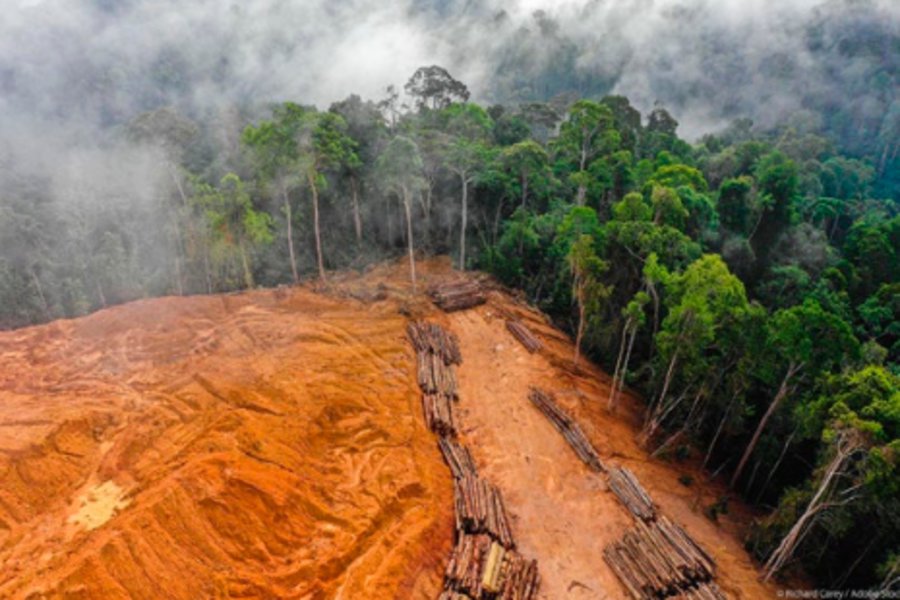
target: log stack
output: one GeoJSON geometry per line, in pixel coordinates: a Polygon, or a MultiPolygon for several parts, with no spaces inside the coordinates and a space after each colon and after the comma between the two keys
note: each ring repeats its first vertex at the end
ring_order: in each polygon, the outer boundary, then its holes
{"type": "Polygon", "coordinates": [[[417,377],[420,388],[426,393],[443,393],[451,397],[457,397],[457,381],[454,367],[445,363],[443,359],[437,355],[429,352],[417,353],[417,377]]]}
{"type": "Polygon", "coordinates": [[[453,414],[451,397],[443,393],[422,393],[423,411],[426,423],[429,429],[440,436],[456,436],[457,429],[453,414]]]}
{"type": "Polygon", "coordinates": [[[454,481],[454,497],[456,524],[457,531],[473,534],[486,533],[501,544],[505,549],[513,549],[515,545],[507,513],[499,490],[484,479],[471,475],[467,475],[454,481]]]}
{"type": "Polygon", "coordinates": [[[606,469],[596,450],[588,440],[580,426],[558,406],[553,396],[537,388],[532,388],[529,393],[529,399],[551,422],[562,435],[578,456],[588,467],[597,472],[605,472],[606,469]]]}
{"type": "MultiPolygon", "coordinates": [[[[452,439],[458,433],[453,414],[453,405],[458,399],[455,366],[462,363],[457,337],[435,324],[418,321],[407,324],[407,333],[417,355],[417,379],[422,392],[423,410],[428,427],[439,436],[439,448],[454,478],[454,499],[456,526],[456,543],[445,573],[444,588],[438,600],[532,600],[536,598],[539,582],[536,561],[527,561],[516,552],[509,520],[499,489],[478,476],[472,456],[464,446],[452,439]]],[[[454,298],[453,293],[448,292],[447,298],[454,298]]]]}
{"type": "Polygon", "coordinates": [[[473,280],[460,280],[432,287],[429,293],[436,305],[446,312],[461,310],[484,304],[487,299],[481,283],[473,280]]]}
{"type": "Polygon", "coordinates": [[[462,594],[452,590],[443,590],[437,600],[472,600],[471,597],[465,594],[462,594]]]}
{"type": "Polygon", "coordinates": [[[661,516],[657,521],[649,524],[637,519],[637,526],[625,532],[621,541],[608,545],[604,550],[604,558],[634,600],[677,597],[682,598],[712,598],[724,600],[724,596],[716,585],[711,581],[715,574],[715,562],[681,527],[661,516]]]}
{"type": "Polygon", "coordinates": [[[476,468],[472,457],[467,448],[458,443],[451,440],[446,437],[439,438],[439,447],[442,453],[444,459],[450,468],[454,479],[459,479],[468,476],[477,476],[476,468]]]}
{"type": "Polygon", "coordinates": [[[453,591],[466,594],[472,598],[482,598],[484,572],[491,547],[493,542],[487,534],[469,534],[465,532],[460,532],[445,572],[445,591],[453,591]]]}
{"type": "Polygon", "coordinates": [[[528,560],[515,552],[508,552],[501,568],[501,578],[503,582],[497,595],[497,600],[530,600],[537,597],[540,581],[536,560],[528,560]]]}
{"type": "Polygon", "coordinates": [[[417,368],[417,380],[422,392],[423,410],[427,426],[440,436],[456,436],[457,429],[453,413],[453,400],[457,398],[457,384],[455,365],[461,364],[462,360],[457,338],[436,324],[419,321],[408,323],[407,333],[416,352],[417,368]]]}
{"type": "Polygon", "coordinates": [[[536,598],[540,582],[536,561],[526,559],[514,550],[506,549],[485,534],[470,534],[462,532],[458,538],[446,570],[444,588],[439,600],[460,600],[464,598],[479,600],[532,600],[536,598]]]}
{"type": "Polygon", "coordinates": [[[532,331],[519,320],[506,320],[506,327],[510,332],[530,353],[534,353],[543,349],[543,343],[531,332],[532,331]]]}
{"type": "Polygon", "coordinates": [[[463,364],[457,337],[436,324],[422,321],[415,321],[408,324],[407,333],[417,353],[431,353],[440,356],[447,365],[454,364],[463,364]]]}
{"type": "Polygon", "coordinates": [[[615,467],[610,470],[608,476],[608,485],[622,503],[637,518],[644,521],[653,521],[656,517],[656,507],[649,495],[644,489],[634,474],[628,469],[624,467],[615,467]]]}

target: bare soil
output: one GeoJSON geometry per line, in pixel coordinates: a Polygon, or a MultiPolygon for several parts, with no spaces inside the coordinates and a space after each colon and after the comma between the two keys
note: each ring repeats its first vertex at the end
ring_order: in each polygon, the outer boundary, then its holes
{"type": "MultiPolygon", "coordinates": [[[[336,275],[329,286],[307,286],[215,296],[145,300],[111,308],[80,319],[0,333],[0,598],[165,598],[430,599],[436,597],[452,542],[452,486],[449,473],[422,419],[412,350],[404,334],[408,316],[424,316],[440,321],[459,335],[464,362],[459,371],[463,435],[481,469],[504,493],[522,553],[537,559],[544,582],[542,598],[623,598],[625,594],[602,559],[601,548],[628,527],[631,519],[527,400],[528,385],[541,385],[577,416],[605,460],[629,465],[668,515],[681,523],[719,560],[721,584],[736,598],[774,598],[774,588],[762,587],[737,535],[747,513],[732,501],[732,515],[714,525],[701,510],[724,492],[692,467],[653,460],[635,443],[635,399],[627,398],[620,416],[605,411],[609,377],[585,362],[577,374],[570,367],[572,344],[535,312],[497,291],[483,307],[450,315],[437,312],[422,294],[411,294],[403,263],[382,266],[362,275],[336,275]],[[546,352],[530,356],[505,329],[503,316],[516,313],[548,343],[546,352]],[[688,488],[677,482],[686,471],[698,482],[688,488]]],[[[421,262],[422,287],[451,273],[447,261],[421,262]]]]}

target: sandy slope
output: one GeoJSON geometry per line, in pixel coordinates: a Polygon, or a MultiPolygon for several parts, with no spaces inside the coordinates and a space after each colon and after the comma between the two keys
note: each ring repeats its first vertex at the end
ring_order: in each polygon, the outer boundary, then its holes
{"type": "MultiPolygon", "coordinates": [[[[448,472],[421,417],[412,353],[403,330],[408,315],[438,319],[459,335],[464,359],[460,374],[463,434],[483,472],[505,492],[523,554],[537,558],[545,583],[543,598],[621,598],[622,590],[602,560],[599,550],[630,523],[597,476],[590,475],[547,422],[529,405],[524,392],[534,383],[556,392],[562,404],[577,414],[603,455],[626,463],[639,474],[667,514],[682,522],[720,561],[724,586],[743,599],[770,597],[727,524],[721,529],[704,518],[699,508],[722,491],[678,485],[679,468],[649,460],[634,442],[634,424],[602,410],[607,377],[591,367],[575,377],[565,365],[572,346],[562,337],[542,356],[528,355],[506,331],[499,313],[519,312],[548,338],[559,337],[539,316],[495,292],[486,307],[445,316],[407,289],[402,265],[382,267],[360,278],[344,276],[325,294],[306,288],[209,297],[152,299],[112,308],[81,319],[0,334],[0,598],[435,598],[452,539],[452,488],[448,472]]],[[[445,261],[420,265],[426,284],[449,273],[445,261]]]]}

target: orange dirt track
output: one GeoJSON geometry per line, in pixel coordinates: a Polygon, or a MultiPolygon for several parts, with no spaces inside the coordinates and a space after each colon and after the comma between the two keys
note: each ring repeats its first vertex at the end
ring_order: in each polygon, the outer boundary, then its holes
{"type": "MultiPolygon", "coordinates": [[[[683,524],[720,562],[719,584],[734,598],[774,598],[774,588],[762,587],[730,520],[715,525],[702,516],[702,508],[725,491],[710,484],[679,485],[680,473],[703,476],[691,467],[652,460],[634,443],[633,398],[620,417],[605,412],[608,377],[588,364],[576,375],[569,368],[572,345],[537,313],[494,291],[487,306],[445,316],[408,288],[403,264],[381,266],[362,276],[336,275],[326,293],[306,287],[217,296],[144,300],[105,310],[89,316],[0,334],[0,599],[127,598],[154,599],[252,598],[345,599],[436,598],[453,537],[452,480],[421,414],[413,351],[404,334],[408,316],[433,318],[459,335],[464,363],[459,370],[462,439],[472,450],[480,471],[503,491],[522,554],[538,560],[544,599],[625,598],[624,591],[603,561],[600,551],[629,525],[629,518],[598,477],[587,470],[524,396],[529,385],[540,385],[556,394],[561,405],[576,415],[606,461],[625,464],[637,474],[666,514],[683,524]],[[520,316],[549,346],[539,355],[529,355],[504,328],[504,314],[520,316]]],[[[447,261],[420,262],[424,285],[451,273],[447,261]]]]}

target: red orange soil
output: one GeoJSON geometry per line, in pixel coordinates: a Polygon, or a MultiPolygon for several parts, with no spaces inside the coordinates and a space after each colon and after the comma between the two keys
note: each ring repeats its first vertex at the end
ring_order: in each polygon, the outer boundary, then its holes
{"type": "MultiPolygon", "coordinates": [[[[699,509],[722,491],[679,485],[674,466],[650,460],[635,444],[633,423],[605,413],[606,376],[589,366],[576,377],[563,364],[572,347],[565,338],[550,342],[546,354],[530,355],[506,332],[499,311],[518,311],[544,336],[560,336],[532,313],[496,292],[484,307],[451,315],[437,314],[422,297],[409,295],[402,266],[383,267],[361,277],[342,277],[326,295],[308,288],[260,291],[214,297],[166,298],[136,302],[77,319],[0,334],[0,598],[337,598],[344,599],[435,598],[452,541],[452,483],[431,435],[424,427],[414,373],[413,353],[405,337],[406,314],[429,316],[449,326],[460,338],[464,364],[459,370],[463,435],[481,469],[504,492],[523,554],[538,559],[544,582],[542,598],[621,598],[623,593],[599,552],[630,523],[627,514],[526,400],[527,385],[538,384],[556,393],[562,405],[575,413],[604,456],[632,467],[667,514],[684,524],[721,564],[720,583],[737,598],[765,598],[775,594],[756,583],[756,573],[728,524],[717,528],[699,509]]],[[[447,275],[446,262],[420,264],[426,280],[447,275]]]]}
{"type": "Polygon", "coordinates": [[[678,482],[679,475],[688,471],[699,482],[704,475],[689,468],[653,460],[635,442],[638,425],[628,414],[636,410],[635,398],[626,398],[619,417],[606,411],[610,377],[582,359],[578,375],[572,371],[573,345],[538,313],[513,304],[497,293],[485,307],[446,316],[445,322],[459,337],[464,363],[459,369],[461,405],[460,418],[463,439],[470,447],[481,474],[500,487],[513,518],[513,531],[523,554],[537,559],[543,579],[541,598],[602,599],[627,598],[626,592],[602,559],[603,547],[620,538],[625,529],[633,525],[630,514],[606,488],[603,477],[588,470],[548,421],[526,398],[530,385],[553,392],[561,406],[576,417],[606,463],[629,466],[661,508],[662,513],[682,524],[715,558],[719,566],[718,584],[733,598],[750,599],[776,598],[776,589],[757,582],[757,572],[737,538],[735,524],[726,520],[718,527],[701,514],[703,507],[715,501],[726,490],[698,482],[687,488],[678,482]],[[545,343],[545,351],[531,355],[506,331],[505,316],[512,314],[523,320],[545,343]]]}

